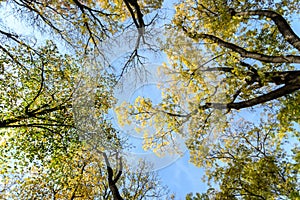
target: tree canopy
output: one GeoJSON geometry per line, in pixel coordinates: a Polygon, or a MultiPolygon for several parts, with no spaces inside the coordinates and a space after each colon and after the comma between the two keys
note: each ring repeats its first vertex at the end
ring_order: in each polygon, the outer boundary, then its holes
{"type": "Polygon", "coordinates": [[[219,184],[219,189],[214,190],[214,194],[217,199],[235,198],[248,199],[274,199],[284,196],[288,198],[295,198],[299,196],[298,180],[299,176],[299,90],[300,86],[299,75],[299,50],[300,38],[293,30],[291,23],[298,16],[299,2],[275,1],[182,1],[175,4],[175,14],[172,22],[166,27],[167,40],[163,48],[169,59],[160,69],[165,79],[161,84],[162,96],[162,102],[154,106],[150,99],[138,98],[133,105],[129,105],[119,108],[120,113],[131,116],[129,122],[136,121],[143,121],[142,126],[155,126],[156,130],[149,138],[146,131],[144,148],[153,150],[162,149],[168,145],[172,145],[174,135],[180,135],[185,139],[191,158],[191,162],[207,169],[207,179],[219,184]],[[256,116],[248,122],[244,118],[248,115],[256,116]],[[291,149],[285,149],[288,143],[296,146],[291,149]],[[267,169],[275,170],[269,173],[267,169]],[[250,122],[256,124],[248,126],[250,122]]]}
{"type": "Polygon", "coordinates": [[[0,21],[0,170],[0,197],[4,199],[153,199],[172,198],[155,173],[149,171],[149,164],[141,161],[138,169],[133,170],[122,156],[122,151],[130,145],[113,124],[108,114],[115,104],[114,89],[125,73],[142,65],[140,50],[142,44],[155,51],[157,43],[147,39],[146,35],[157,34],[154,30],[163,24],[165,35],[159,39],[160,50],[168,59],[160,66],[156,76],[162,75],[160,86],[162,98],[161,103],[155,104],[149,99],[138,96],[133,104],[126,102],[116,109],[119,115],[119,121],[131,124],[135,121],[144,129],[144,149],[163,153],[165,149],[177,151],[175,137],[183,138],[190,154],[190,162],[207,170],[204,179],[211,188],[202,194],[188,194],[185,199],[300,199],[299,169],[300,155],[299,149],[300,55],[300,39],[292,24],[299,18],[300,2],[296,0],[290,1],[225,0],[190,1],[175,1],[173,18],[160,23],[163,1],[133,0],[115,1],[78,0],[68,1],[8,0],[0,2],[0,9],[4,8],[22,23],[26,23],[33,34],[28,36],[0,21]],[[128,43],[132,43],[130,55],[120,67],[121,74],[111,73],[109,59],[103,50],[111,48],[110,42],[129,29],[133,31],[128,43]],[[154,127],[155,133],[149,133],[148,127],[154,127]]]}
{"type": "Polygon", "coordinates": [[[148,13],[153,9],[160,6],[160,2],[146,6],[130,1],[126,2],[126,10],[120,8],[124,6],[122,2],[71,1],[73,2],[53,1],[1,1],[1,7],[6,9],[22,22],[30,26],[29,31],[35,30],[36,34],[41,33],[45,35],[37,36],[40,41],[35,44],[33,39],[35,35],[26,36],[3,22],[0,32],[1,36],[0,55],[1,77],[1,111],[0,124],[1,132],[0,149],[1,179],[0,183],[1,199],[95,199],[140,199],[167,198],[168,190],[160,182],[157,176],[145,162],[141,162],[137,170],[130,169],[120,152],[126,146],[106,115],[115,102],[113,95],[112,87],[115,83],[114,76],[98,69],[101,64],[94,66],[91,60],[102,55],[101,48],[102,41],[131,26],[126,20],[129,18],[135,21],[134,27],[140,36],[140,30],[148,26],[143,20],[141,12],[148,13]],[[93,113],[88,113],[79,108],[84,103],[92,103],[93,113]],[[91,69],[98,70],[93,78],[93,88],[89,87],[91,80],[91,69]],[[65,50],[61,44],[66,44],[65,50]],[[93,130],[96,134],[88,133],[93,130]],[[47,41],[44,37],[52,39],[47,41]]]}

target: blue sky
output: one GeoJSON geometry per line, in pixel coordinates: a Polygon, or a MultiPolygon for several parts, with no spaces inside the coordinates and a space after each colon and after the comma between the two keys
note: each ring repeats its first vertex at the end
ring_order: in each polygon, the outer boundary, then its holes
{"type": "MultiPolygon", "coordinates": [[[[204,192],[207,188],[206,184],[202,183],[201,179],[203,175],[203,169],[197,168],[193,164],[189,163],[189,155],[187,150],[183,148],[184,154],[183,156],[175,155],[174,156],[170,155],[166,157],[160,158],[155,155],[150,151],[145,152],[142,148],[143,136],[135,131],[134,128],[137,125],[131,125],[123,127],[116,124],[117,128],[124,131],[129,139],[129,142],[134,144],[135,148],[131,150],[132,156],[136,156],[136,158],[143,157],[146,161],[153,162],[154,167],[160,176],[163,184],[167,185],[172,193],[175,193],[176,199],[185,199],[186,194],[192,192],[204,192]]],[[[154,103],[158,103],[161,99],[160,92],[161,92],[156,86],[157,81],[157,77],[152,77],[151,75],[155,74],[155,68],[153,73],[148,75],[147,80],[142,81],[139,83],[134,83],[133,79],[129,78],[124,80],[122,83],[126,89],[117,92],[117,97],[120,103],[126,101],[133,103],[135,99],[139,96],[150,98],[154,103]]],[[[154,63],[156,64],[151,67],[158,66],[158,63],[154,63]]],[[[113,120],[115,124],[116,123],[117,122],[113,120]]]]}
{"type": "MultiPolygon", "coordinates": [[[[204,173],[203,169],[196,167],[191,163],[189,161],[189,155],[188,150],[182,146],[183,156],[177,155],[167,155],[166,157],[160,158],[150,151],[145,152],[142,148],[143,138],[142,134],[136,132],[135,129],[136,124],[121,126],[117,122],[115,113],[111,113],[113,118],[113,123],[119,130],[123,131],[128,138],[130,143],[131,143],[136,147],[131,150],[130,155],[134,158],[129,158],[129,163],[136,158],[144,158],[146,161],[153,162],[154,168],[159,174],[163,184],[167,185],[172,193],[175,193],[176,200],[185,199],[187,193],[205,192],[208,188],[206,184],[202,182],[201,178],[203,177],[204,173]]],[[[120,82],[120,88],[115,90],[115,95],[118,100],[117,106],[124,102],[124,101],[133,103],[137,97],[142,96],[140,97],[150,98],[155,105],[161,101],[161,92],[156,85],[162,81],[157,72],[157,69],[162,63],[167,61],[166,57],[162,55],[160,56],[154,55],[148,52],[146,56],[148,57],[147,63],[145,65],[145,69],[148,72],[146,76],[140,79],[135,76],[137,76],[136,71],[133,70],[124,76],[126,77],[120,82]]],[[[118,59],[114,60],[117,64],[118,59]]]]}

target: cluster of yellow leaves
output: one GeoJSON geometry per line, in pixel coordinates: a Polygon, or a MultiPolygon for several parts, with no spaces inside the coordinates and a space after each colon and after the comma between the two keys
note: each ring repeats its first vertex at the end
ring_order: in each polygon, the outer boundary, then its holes
{"type": "Polygon", "coordinates": [[[11,198],[27,199],[28,198],[37,198],[41,197],[45,198],[68,199],[74,196],[79,196],[83,199],[94,198],[104,193],[107,189],[105,171],[101,175],[101,169],[105,169],[100,158],[95,157],[96,154],[86,150],[81,152],[77,150],[77,152],[71,156],[63,155],[59,157],[50,159],[48,162],[46,161],[40,165],[32,165],[28,166],[25,177],[22,178],[20,183],[10,192],[11,198]],[[102,185],[98,183],[104,183],[102,185]]]}

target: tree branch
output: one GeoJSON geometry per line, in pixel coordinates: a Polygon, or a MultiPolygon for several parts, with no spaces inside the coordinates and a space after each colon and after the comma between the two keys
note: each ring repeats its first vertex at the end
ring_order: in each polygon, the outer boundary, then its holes
{"type": "Polygon", "coordinates": [[[43,115],[51,113],[56,111],[61,110],[72,107],[72,105],[68,104],[64,105],[60,104],[60,105],[50,108],[42,110],[38,112],[36,112],[32,111],[26,114],[18,116],[17,117],[8,119],[0,120],[0,128],[2,128],[7,127],[7,126],[12,124],[13,123],[19,122],[23,120],[29,119],[34,117],[43,115]]]}
{"type": "MultiPolygon", "coordinates": [[[[143,18],[143,15],[140,8],[139,3],[138,5],[137,0],[124,0],[125,3],[128,9],[129,10],[132,17],[137,28],[140,29],[144,29],[145,25],[143,18]],[[135,15],[131,7],[131,6],[134,7],[136,12],[136,17],[135,15]]],[[[140,33],[140,30],[139,31],[140,33]]]]}
{"type": "Polygon", "coordinates": [[[191,33],[189,32],[183,27],[184,32],[191,38],[194,39],[206,39],[210,40],[218,45],[229,49],[240,54],[242,57],[255,59],[263,62],[270,63],[300,63],[300,56],[289,55],[283,56],[270,56],[263,54],[249,51],[232,43],[227,42],[213,35],[201,33],[191,33]]]}
{"type": "Polygon", "coordinates": [[[116,182],[114,182],[113,177],[113,171],[111,167],[107,156],[105,152],[102,152],[102,154],[104,158],[106,164],[108,176],[107,180],[108,178],[109,187],[112,193],[113,197],[114,200],[123,200],[123,199],[120,194],[117,185],[116,187],[116,182]]]}
{"type": "Polygon", "coordinates": [[[118,172],[116,176],[113,180],[114,183],[118,183],[117,182],[120,178],[121,177],[123,168],[122,157],[119,158],[119,154],[117,151],[116,156],[116,160],[118,161],[119,159],[119,167],[118,172]]]}
{"type": "Polygon", "coordinates": [[[40,77],[41,75],[41,80],[39,89],[37,93],[34,98],[33,98],[31,102],[28,103],[25,107],[25,113],[28,114],[30,113],[29,108],[36,100],[41,94],[42,91],[44,86],[44,61],[42,61],[41,73],[40,77]]]}
{"type": "Polygon", "coordinates": [[[267,10],[251,10],[253,11],[239,12],[231,12],[236,16],[246,16],[255,15],[272,19],[276,25],[279,31],[283,36],[287,42],[288,42],[294,47],[300,51],[300,38],[297,36],[283,16],[273,11],[267,10]]]}
{"type": "Polygon", "coordinates": [[[234,109],[238,110],[244,108],[250,107],[267,102],[273,100],[277,99],[284,96],[292,93],[300,89],[300,77],[297,78],[298,84],[288,84],[282,87],[268,93],[249,100],[238,102],[225,104],[223,103],[207,103],[203,106],[202,106],[199,108],[206,109],[210,108],[221,109],[234,109]]]}

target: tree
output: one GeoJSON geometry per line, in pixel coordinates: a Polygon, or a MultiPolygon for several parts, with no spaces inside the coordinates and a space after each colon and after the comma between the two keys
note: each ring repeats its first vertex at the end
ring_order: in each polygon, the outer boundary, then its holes
{"type": "Polygon", "coordinates": [[[88,83],[91,78],[85,79],[86,74],[79,70],[80,60],[76,60],[68,55],[61,55],[56,46],[49,40],[46,45],[35,51],[19,46],[14,49],[14,57],[18,59],[18,64],[7,58],[7,54],[2,54],[3,65],[5,69],[1,75],[1,88],[6,88],[1,91],[1,133],[0,154],[1,198],[7,199],[11,198],[26,199],[30,198],[55,199],[88,199],[92,198],[113,199],[140,199],[167,198],[168,193],[165,186],[161,186],[159,179],[155,173],[145,171],[147,167],[146,163],[141,163],[139,169],[134,172],[129,167],[118,152],[127,145],[120,140],[117,131],[113,128],[106,115],[114,102],[111,87],[114,83],[112,77],[101,73],[101,77],[94,77],[98,87],[89,88],[88,83]],[[77,107],[84,103],[88,103],[92,100],[93,113],[83,112],[77,107]],[[88,119],[92,115],[91,119],[97,119],[97,121],[88,119]],[[97,131],[95,134],[87,131],[97,131]],[[85,84],[83,89],[81,83],[85,84]]]}
{"type": "Polygon", "coordinates": [[[210,179],[219,186],[219,189],[210,188],[207,192],[206,196],[212,196],[216,199],[276,199],[280,198],[295,199],[299,198],[299,160],[298,155],[300,150],[296,148],[287,149],[287,145],[291,144],[288,138],[281,139],[277,136],[278,130],[277,122],[273,119],[268,119],[268,121],[261,121],[258,126],[253,123],[242,121],[237,127],[229,129],[222,135],[224,139],[218,142],[206,153],[201,155],[197,158],[211,167],[207,170],[207,179],[210,179]]]}
{"type": "MultiPolygon", "coordinates": [[[[59,39],[73,49],[67,49],[70,54],[61,54],[61,50],[51,41],[36,43],[31,42],[30,38],[17,33],[8,26],[2,24],[0,32],[1,36],[0,54],[1,80],[1,115],[0,119],[1,137],[0,161],[1,167],[1,197],[6,198],[28,198],[52,198],[56,199],[77,198],[86,198],[102,195],[104,199],[121,199],[123,195],[139,198],[149,195],[158,198],[166,194],[166,190],[159,189],[156,177],[150,173],[145,177],[140,170],[136,175],[126,166],[126,176],[119,171],[115,172],[110,165],[109,157],[103,150],[118,150],[125,145],[118,140],[117,131],[113,128],[106,115],[113,104],[112,87],[115,83],[114,76],[110,75],[87,62],[102,53],[100,49],[103,40],[131,26],[128,19],[132,18],[138,31],[138,41],[144,37],[145,27],[151,25],[144,22],[143,15],[151,11],[153,7],[159,7],[162,3],[158,1],[146,6],[133,1],[117,1],[113,2],[81,1],[64,2],[60,1],[12,1],[1,2],[1,6],[11,6],[13,14],[40,31],[51,35],[53,39],[59,39]],[[80,102],[85,97],[84,103],[92,103],[94,113],[86,113],[79,109],[80,102]],[[129,183],[134,190],[129,190],[125,193],[119,191],[119,186],[127,187],[129,183]],[[86,74],[87,68],[92,68],[97,71],[91,79],[91,74],[86,74]],[[91,130],[97,130],[95,135],[88,133],[90,127],[97,127],[91,130]],[[91,80],[96,88],[88,88],[91,80]],[[89,91],[82,92],[82,86],[89,91]],[[89,151],[99,155],[89,155],[89,151]],[[125,5],[128,10],[121,8],[125,5]],[[95,170],[92,166],[99,166],[95,170]],[[95,150],[95,146],[100,149],[95,150]]],[[[127,165],[120,160],[116,162],[120,169],[127,165]]]]}
{"type": "Polygon", "coordinates": [[[64,155],[47,160],[37,165],[30,165],[23,171],[21,175],[10,178],[11,186],[2,192],[2,198],[7,199],[11,198],[24,199],[106,199],[112,199],[116,200],[127,199],[168,199],[168,191],[166,187],[161,185],[159,180],[155,172],[146,172],[148,165],[142,161],[136,171],[132,171],[118,155],[110,155],[107,153],[101,153],[89,149],[79,148],[78,145],[73,147],[76,152],[68,156],[64,155]]]}
{"type": "MultiPolygon", "coordinates": [[[[23,141],[23,148],[37,149],[37,152],[33,151],[31,153],[36,156],[44,150],[49,152],[49,148],[54,148],[65,143],[69,140],[76,140],[75,134],[66,141],[62,141],[71,135],[75,125],[73,113],[74,95],[78,86],[78,82],[83,80],[83,73],[79,72],[78,62],[68,55],[60,55],[56,46],[51,42],[47,42],[46,46],[42,47],[35,51],[33,51],[22,46],[13,47],[15,52],[14,56],[18,63],[16,63],[5,53],[1,54],[2,66],[5,69],[1,75],[2,82],[1,83],[1,117],[0,126],[8,137],[16,137],[23,141]],[[35,145],[28,144],[35,141],[35,145]],[[17,129],[17,132],[12,131],[17,129]]],[[[103,76],[101,80],[99,79],[97,90],[94,92],[97,109],[96,115],[102,119],[104,115],[112,105],[114,101],[109,88],[113,83],[111,78],[103,76]]]]}
{"type": "MultiPolygon", "coordinates": [[[[144,17],[162,6],[162,1],[143,1],[139,2],[135,1],[104,1],[88,0],[80,1],[76,0],[67,2],[61,1],[50,1],[52,0],[42,1],[36,0],[32,1],[26,0],[22,1],[16,0],[1,1],[0,6],[12,13],[14,17],[23,23],[29,24],[30,29],[35,30],[35,35],[43,35],[52,39],[60,42],[73,53],[81,57],[85,56],[94,57],[102,57],[102,64],[107,66],[112,63],[107,63],[107,58],[103,53],[102,43],[109,38],[113,42],[113,38],[119,35],[125,30],[133,27],[137,31],[136,40],[132,41],[136,43],[136,47],[132,50],[132,54],[129,59],[131,61],[139,57],[138,50],[141,40],[145,41],[145,37],[158,15],[153,18],[144,17]]],[[[13,45],[14,43],[22,45],[28,48],[35,49],[35,43],[33,42],[34,35],[26,37],[17,31],[12,29],[1,21],[2,26],[0,32],[2,44],[0,49],[7,54],[13,60],[18,61],[13,57],[13,53],[3,44],[13,45]]],[[[37,40],[41,40],[40,36],[37,40]]]]}
{"type": "MultiPolygon", "coordinates": [[[[186,138],[186,143],[191,156],[191,162],[198,166],[206,167],[208,177],[213,177],[215,183],[219,183],[222,192],[217,194],[217,198],[253,198],[264,199],[275,198],[281,195],[292,198],[297,188],[282,189],[292,193],[277,192],[274,188],[264,188],[266,194],[262,194],[258,189],[238,187],[230,188],[234,184],[245,184],[238,181],[238,174],[243,181],[249,179],[263,183],[270,180],[277,187],[282,187],[282,179],[277,176],[271,180],[267,177],[268,171],[264,175],[252,174],[249,170],[264,170],[272,166],[276,173],[282,173],[285,169],[282,163],[286,160],[282,142],[291,142],[291,138],[299,139],[299,108],[299,100],[300,78],[298,69],[300,40],[291,27],[292,18],[298,14],[299,2],[275,1],[207,1],[203,2],[193,1],[178,2],[175,8],[176,12],[167,30],[167,41],[163,48],[170,60],[161,67],[162,74],[167,77],[162,84],[162,102],[154,106],[150,99],[138,98],[134,104],[119,108],[120,113],[131,116],[129,123],[135,120],[146,127],[152,125],[156,127],[156,132],[150,137],[145,136],[145,148],[157,151],[173,143],[174,136],[179,135],[186,138]],[[274,119],[279,124],[272,128],[272,138],[267,137],[265,142],[270,143],[274,140],[278,142],[278,151],[269,152],[268,156],[253,158],[253,151],[257,153],[258,149],[251,147],[256,138],[252,138],[253,130],[248,126],[238,133],[246,133],[243,137],[238,134],[232,134],[241,109],[244,116],[255,111],[257,116],[264,114],[262,118],[274,119]],[[230,160],[223,159],[228,151],[236,159],[230,160]],[[250,141],[246,144],[240,144],[241,139],[250,141]],[[241,168],[245,162],[249,169],[241,168]],[[226,167],[219,166],[222,162],[226,167]]],[[[299,150],[297,146],[289,164],[299,163],[299,150]]],[[[292,177],[299,176],[299,171],[288,170],[288,176],[292,177]]],[[[252,122],[259,123],[259,116],[252,122]]],[[[292,185],[297,184],[297,180],[293,179],[292,185]]],[[[255,187],[252,181],[248,187],[255,187]]],[[[263,125],[263,131],[267,132],[267,128],[263,125]]],[[[273,145],[267,145],[271,150],[273,145]]]]}
{"type": "MultiPolygon", "coordinates": [[[[79,1],[75,0],[70,2],[52,1],[13,1],[1,1],[1,7],[6,7],[18,18],[27,23],[33,28],[53,36],[58,36],[61,40],[69,45],[74,56],[60,55],[57,46],[48,40],[45,48],[42,44],[30,42],[29,38],[17,33],[3,22],[0,32],[2,45],[0,45],[1,53],[0,66],[2,83],[1,87],[2,97],[2,105],[3,110],[0,124],[1,128],[32,127],[41,128],[61,126],[74,127],[73,117],[70,112],[72,105],[71,99],[75,88],[83,75],[81,66],[88,68],[87,63],[92,65],[96,63],[95,57],[102,52],[99,48],[104,40],[129,27],[132,20],[139,33],[137,44],[144,37],[145,27],[149,26],[154,21],[145,22],[143,16],[161,7],[162,1],[148,2],[124,1],[79,1]],[[35,120],[33,124],[27,120],[35,120]],[[88,63],[91,59],[93,63],[88,63]],[[16,88],[14,83],[18,83],[16,88]],[[52,76],[51,72],[56,73],[52,76]],[[77,57],[76,61],[72,60],[77,57]],[[122,9],[125,5],[126,9],[122,9]]],[[[113,101],[110,94],[113,82],[112,76],[99,72],[103,78],[96,80],[104,84],[98,87],[96,93],[106,95],[95,99],[96,105],[105,113],[113,101]],[[103,97],[108,94],[109,98],[103,97]]],[[[137,56],[137,46],[131,58],[137,56]]],[[[103,66],[91,66],[95,68],[103,68],[103,66]]]]}
{"type": "MultiPolygon", "coordinates": [[[[146,14],[161,6],[162,2],[158,1],[149,3],[147,1],[140,4],[134,1],[117,1],[113,2],[105,1],[79,1],[75,0],[70,2],[52,1],[13,1],[2,1],[0,6],[7,6],[16,17],[29,24],[34,28],[38,28],[39,31],[48,33],[57,36],[74,48],[72,53],[76,53],[75,56],[68,56],[58,55],[59,51],[56,45],[48,41],[47,47],[43,48],[40,44],[35,44],[23,36],[14,32],[7,24],[2,24],[0,32],[1,36],[2,45],[0,45],[1,53],[0,64],[3,82],[1,88],[6,88],[6,90],[1,90],[3,98],[3,104],[10,107],[4,108],[3,117],[1,118],[0,127],[16,127],[15,123],[18,123],[24,120],[36,118],[42,115],[68,110],[72,107],[71,102],[72,91],[76,85],[75,79],[79,79],[79,66],[84,65],[87,69],[86,61],[94,58],[90,56],[97,56],[101,50],[98,53],[92,50],[99,48],[103,40],[117,32],[122,31],[127,25],[126,20],[131,17],[137,29],[144,29],[147,25],[143,18],[143,13],[146,14]],[[50,75],[51,70],[56,73],[52,78],[50,75]],[[18,87],[13,87],[14,83],[20,83],[18,87]],[[121,9],[124,5],[128,10],[121,9]],[[76,57],[78,57],[75,62],[71,61],[76,57]],[[55,87],[60,87],[57,91],[55,87]],[[28,90],[30,94],[25,94],[28,90]]],[[[66,121],[71,121],[64,126],[72,126],[72,116],[65,114],[67,116],[61,117],[66,121]]],[[[100,105],[100,101],[107,101],[102,98],[98,101],[98,106],[103,106],[110,107],[110,101],[100,105]]],[[[102,85],[111,84],[111,77],[107,77],[107,82],[102,85]]],[[[105,91],[99,91],[99,93],[105,93],[109,92],[106,87],[105,91]]],[[[25,122],[16,126],[27,126],[25,122]]],[[[31,124],[30,126],[42,126],[37,124],[31,124]]],[[[58,125],[52,122],[51,126],[58,125]]],[[[100,82],[105,82],[103,78],[100,82]]],[[[101,76],[107,76],[102,73],[101,76]]],[[[97,88],[105,88],[102,86],[97,88]]]]}

